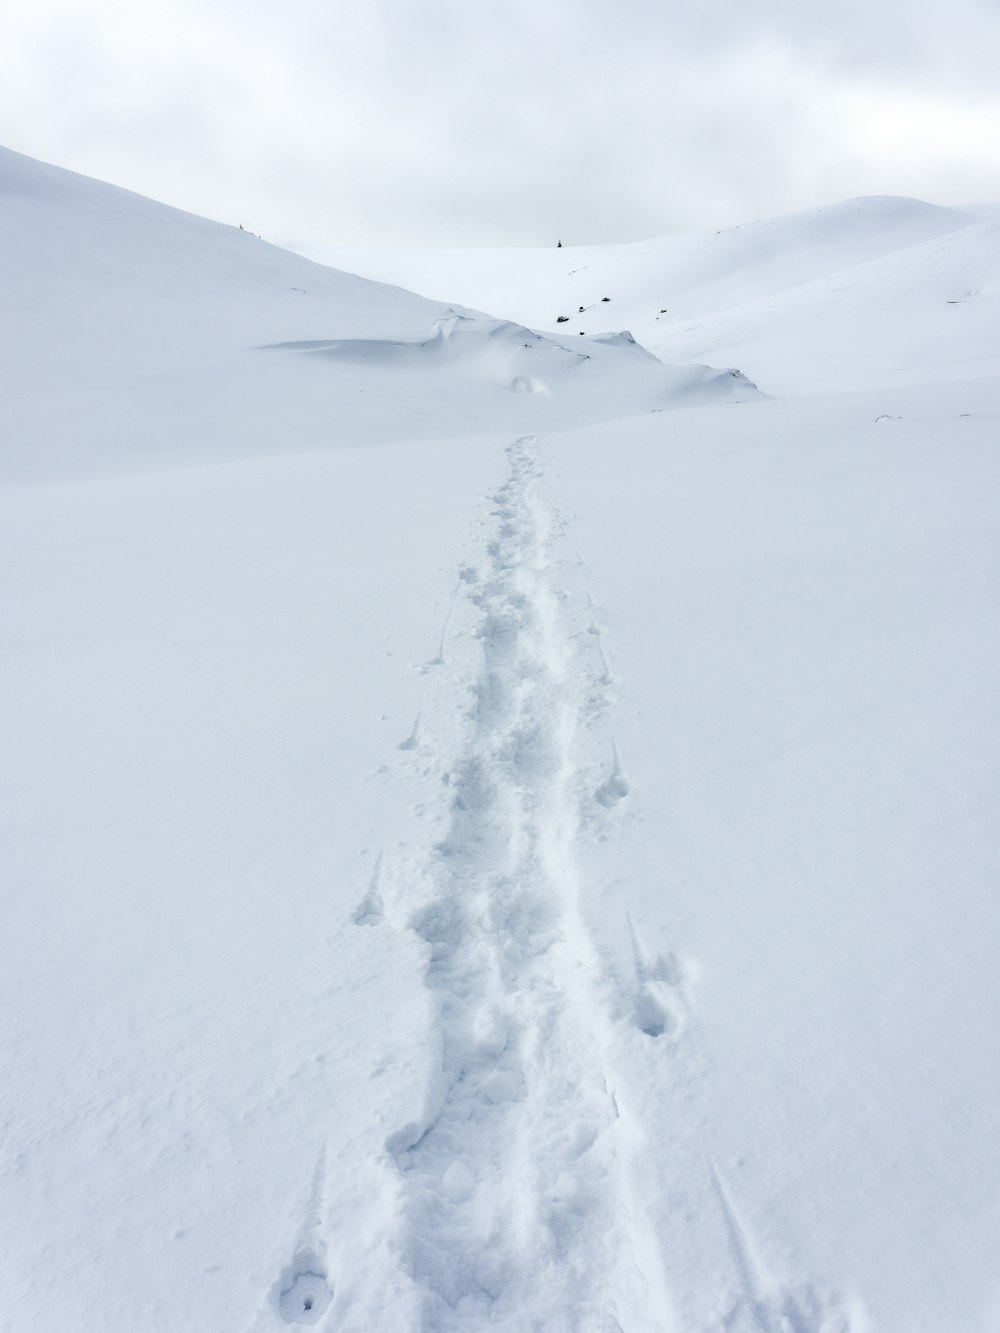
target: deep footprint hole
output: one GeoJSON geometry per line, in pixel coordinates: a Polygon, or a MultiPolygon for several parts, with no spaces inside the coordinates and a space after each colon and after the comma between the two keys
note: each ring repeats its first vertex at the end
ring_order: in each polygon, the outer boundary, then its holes
{"type": "Polygon", "coordinates": [[[634,1004],[634,1018],[636,1025],[644,1035],[655,1038],[674,1032],[677,1026],[677,1020],[669,1011],[664,1008],[646,991],[636,997],[634,1004]]]}
{"type": "Polygon", "coordinates": [[[332,1287],[322,1272],[307,1271],[294,1274],[286,1287],[279,1292],[278,1303],[279,1313],[287,1324],[312,1324],[318,1321],[331,1303],[333,1296],[332,1287]]]}

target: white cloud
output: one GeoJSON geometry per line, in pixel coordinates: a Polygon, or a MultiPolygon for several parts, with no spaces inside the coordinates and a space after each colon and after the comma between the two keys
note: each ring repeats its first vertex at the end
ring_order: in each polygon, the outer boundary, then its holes
{"type": "Polygon", "coordinates": [[[219,3],[43,0],[12,17],[0,61],[0,142],[203,213],[242,223],[279,240],[300,235],[358,242],[469,244],[627,239],[691,226],[716,225],[860,193],[913,193],[940,203],[1000,196],[1000,163],[995,148],[1000,105],[994,70],[1000,65],[1000,13],[984,0],[956,0],[947,11],[930,3],[814,6],[777,0],[756,8],[723,0],[683,10],[644,0],[554,0],[486,5],[476,0],[375,0],[356,8],[303,1],[219,3]]]}

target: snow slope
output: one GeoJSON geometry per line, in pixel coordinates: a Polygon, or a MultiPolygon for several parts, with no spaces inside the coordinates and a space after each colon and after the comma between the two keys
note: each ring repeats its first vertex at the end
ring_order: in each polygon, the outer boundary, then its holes
{"type": "Polygon", "coordinates": [[[10,380],[22,389],[8,401],[5,471],[93,474],[97,466],[147,468],[362,442],[523,429],[616,414],[628,406],[753,396],[752,386],[695,366],[674,372],[629,349],[581,339],[545,339],[520,328],[331,270],[276,249],[246,232],[186,215],[120,190],[5,152],[0,158],[0,241],[4,256],[4,323],[0,351],[10,380]]]}
{"type": "MultiPolygon", "coordinates": [[[[1000,1321],[998,1144],[997,653],[1000,631],[998,400],[987,312],[996,289],[990,223],[920,206],[849,205],[802,222],[802,245],[763,239],[732,255],[716,308],[697,311],[708,370],[661,365],[628,337],[532,334],[534,276],[509,276],[525,307],[451,307],[285,255],[250,236],[7,154],[0,159],[4,435],[3,868],[0,1030],[6,1060],[0,1138],[0,1328],[55,1331],[516,1330],[646,1333],[992,1333],[1000,1321]],[[959,274],[969,292],[963,336],[978,368],[956,376],[939,300],[959,274]],[[739,334],[746,359],[781,374],[786,396],[758,395],[714,353],[739,334]],[[817,318],[841,364],[822,390],[798,341],[817,318]],[[894,373],[900,347],[924,360],[920,376],[894,373]],[[825,266],[838,245],[844,293],[825,266]]],[[[609,247],[604,278],[642,284],[609,247]]]]}
{"type": "Polygon", "coordinates": [[[627,245],[477,252],[367,251],[319,245],[312,248],[317,257],[423,291],[450,291],[469,303],[505,313],[515,310],[539,329],[555,328],[562,313],[571,332],[621,325],[663,360],[732,359],[766,391],[786,394],[840,391],[889,384],[921,384],[929,370],[947,363],[950,379],[995,375],[1000,351],[1000,208],[947,209],[908,199],[866,198],[713,233],[681,235],[627,245]]]}

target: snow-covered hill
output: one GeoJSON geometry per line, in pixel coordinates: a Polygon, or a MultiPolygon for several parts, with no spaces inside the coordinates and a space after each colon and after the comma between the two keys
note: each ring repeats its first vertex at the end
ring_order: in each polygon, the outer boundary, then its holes
{"type": "Polygon", "coordinates": [[[141,468],[283,452],[291,435],[298,450],[355,443],[536,429],[684,403],[750,398],[755,389],[738,378],[691,366],[675,372],[618,344],[589,339],[540,337],[523,328],[329,269],[274,248],[236,227],[221,226],[5,151],[0,153],[0,243],[4,257],[4,323],[0,351],[9,377],[21,390],[8,401],[5,469],[92,472],[97,466],[141,468]]]}
{"type": "Polygon", "coordinates": [[[0,1326],[34,1333],[324,1330],[510,1330],[523,1333],[993,1333],[1000,1321],[996,1030],[1000,1021],[998,766],[1000,567],[995,221],[906,201],[863,201],[727,233],[591,251],[371,258],[364,280],[282,252],[251,236],[6,153],[0,155],[3,609],[0,1039],[6,1059],[0,1128],[0,1326]],[[436,301],[380,284],[405,278],[436,301]]]}
{"type": "Polygon", "coordinates": [[[428,292],[447,291],[473,305],[525,319],[540,329],[563,327],[573,333],[621,325],[664,360],[733,361],[770,393],[797,394],[926,382],[942,366],[948,379],[996,375],[1000,356],[1000,207],[957,210],[899,198],[868,198],[712,233],[681,235],[628,245],[496,251],[365,251],[318,244],[316,255],[358,271],[428,292]]]}

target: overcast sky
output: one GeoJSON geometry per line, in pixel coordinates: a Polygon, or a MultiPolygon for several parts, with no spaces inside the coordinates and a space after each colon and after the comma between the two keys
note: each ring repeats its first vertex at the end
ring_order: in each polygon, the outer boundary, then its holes
{"type": "Polygon", "coordinates": [[[689,0],[683,7],[663,0],[408,0],[16,0],[4,9],[0,64],[0,143],[225,222],[238,223],[280,242],[470,245],[579,243],[638,239],[694,227],[716,227],[861,194],[907,194],[942,203],[1000,201],[1000,0],[840,0],[820,5],[804,0],[689,0]]]}

